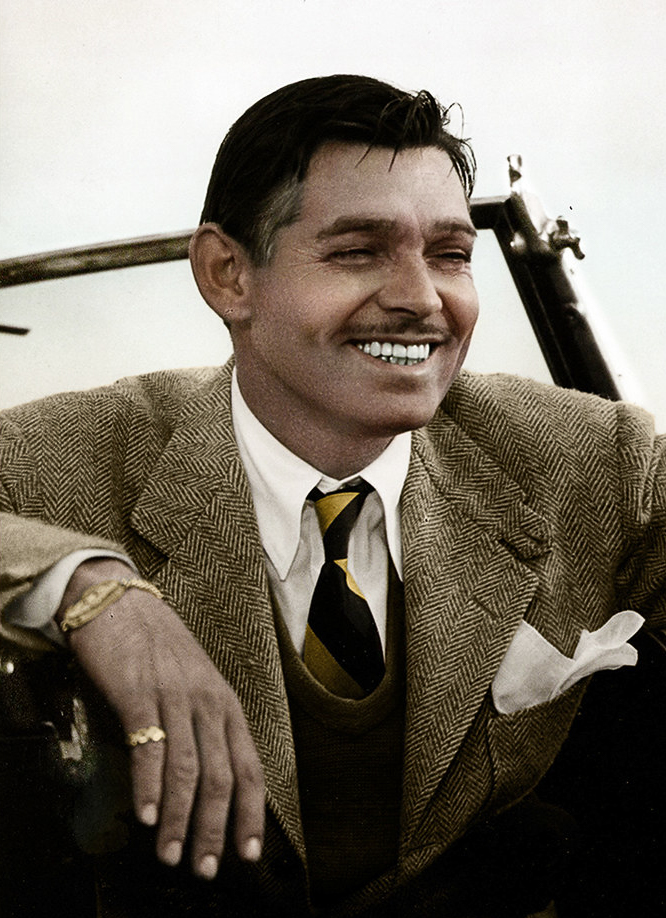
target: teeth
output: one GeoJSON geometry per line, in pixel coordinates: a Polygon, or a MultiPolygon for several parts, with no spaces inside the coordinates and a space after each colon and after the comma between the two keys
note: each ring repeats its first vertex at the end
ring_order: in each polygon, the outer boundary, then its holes
{"type": "Polygon", "coordinates": [[[356,346],[364,353],[395,365],[414,365],[425,361],[430,356],[430,344],[413,344],[408,346],[398,343],[371,341],[373,342],[359,342],[356,346]]]}

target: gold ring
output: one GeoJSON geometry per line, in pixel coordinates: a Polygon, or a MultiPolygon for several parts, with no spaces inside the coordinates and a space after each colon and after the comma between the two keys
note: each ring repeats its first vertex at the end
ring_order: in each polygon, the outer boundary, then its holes
{"type": "Polygon", "coordinates": [[[132,732],[126,734],[126,743],[130,746],[134,747],[138,745],[142,745],[148,742],[158,742],[166,740],[166,733],[160,726],[152,725],[152,726],[141,728],[136,731],[132,732]]]}

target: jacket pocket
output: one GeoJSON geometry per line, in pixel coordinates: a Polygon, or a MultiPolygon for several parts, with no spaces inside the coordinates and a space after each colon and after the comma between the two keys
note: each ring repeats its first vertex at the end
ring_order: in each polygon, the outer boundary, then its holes
{"type": "Polygon", "coordinates": [[[493,773],[493,790],[488,804],[496,811],[517,801],[535,787],[552,764],[568,734],[589,679],[585,679],[570,688],[556,699],[508,714],[499,714],[493,709],[488,721],[487,742],[493,773]]]}

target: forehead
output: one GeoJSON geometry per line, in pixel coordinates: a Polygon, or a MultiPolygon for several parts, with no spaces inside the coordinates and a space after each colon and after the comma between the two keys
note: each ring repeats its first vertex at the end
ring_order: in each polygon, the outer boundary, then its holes
{"type": "Polygon", "coordinates": [[[451,221],[472,227],[466,195],[449,157],[445,152],[434,147],[405,149],[396,155],[389,148],[374,148],[370,150],[359,144],[327,144],[314,154],[305,178],[299,220],[303,227],[319,231],[335,224],[343,225],[357,218],[373,218],[406,227],[415,226],[426,230],[432,225],[441,225],[451,221]]]}

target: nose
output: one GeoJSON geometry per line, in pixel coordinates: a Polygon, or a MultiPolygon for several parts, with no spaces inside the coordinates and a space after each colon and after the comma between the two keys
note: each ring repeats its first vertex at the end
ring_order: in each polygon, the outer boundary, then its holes
{"type": "Polygon", "coordinates": [[[421,318],[440,311],[442,307],[442,301],[425,262],[419,256],[393,262],[377,297],[379,305],[386,310],[400,310],[421,318]]]}

